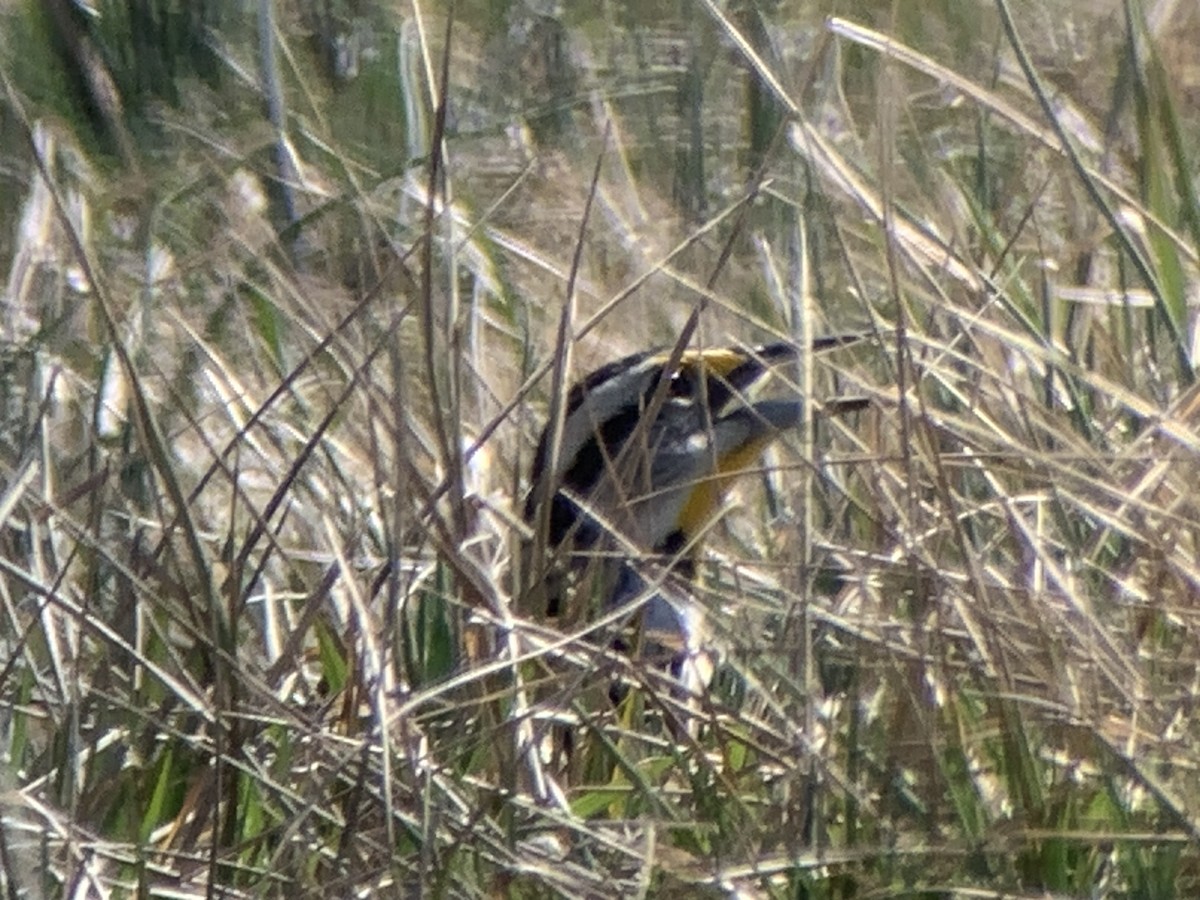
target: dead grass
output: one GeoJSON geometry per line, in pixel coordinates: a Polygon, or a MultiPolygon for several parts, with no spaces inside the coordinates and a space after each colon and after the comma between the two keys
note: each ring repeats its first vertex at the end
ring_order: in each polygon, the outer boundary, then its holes
{"type": "Polygon", "coordinates": [[[6,890],[55,895],[854,897],[869,896],[1192,897],[1200,883],[1197,725],[1200,427],[1193,366],[1200,210],[1195,190],[1196,86],[1177,35],[1196,24],[1185,4],[1109,5],[1004,3],[930,11],[879,6],[822,22],[785,3],[757,24],[709,3],[611,30],[589,21],[446,19],[372,10],[359,26],[362,73],[335,86],[317,64],[302,15],[279,24],[294,218],[281,220],[271,130],[258,115],[253,43],[219,31],[225,81],[189,83],[179,102],[129,111],[147,136],[137,173],[93,147],[87,124],[50,113],[12,37],[3,49],[6,224],[0,393],[0,688],[4,748],[3,853],[6,890]],[[523,615],[511,586],[527,467],[560,370],[568,378],[647,344],[671,345],[687,322],[700,345],[868,328],[876,339],[823,357],[806,391],[871,397],[870,411],[823,424],[814,444],[788,439],[738,491],[709,536],[697,596],[711,614],[724,661],[711,692],[686,701],[665,674],[523,615]],[[340,121],[359,107],[391,112],[387,149],[340,121]],[[614,677],[632,688],[616,709],[606,698],[614,677]]]}

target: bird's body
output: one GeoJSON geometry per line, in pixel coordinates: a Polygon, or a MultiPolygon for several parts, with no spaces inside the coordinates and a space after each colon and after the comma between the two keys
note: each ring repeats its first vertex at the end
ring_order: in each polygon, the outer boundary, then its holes
{"type": "MultiPolygon", "coordinates": [[[[704,671],[688,672],[688,661],[703,653],[703,615],[688,589],[699,537],[734,479],[748,469],[776,436],[802,422],[803,403],[796,396],[753,401],[746,395],[774,367],[798,356],[790,345],[778,344],[755,348],[723,348],[688,352],[647,351],[607,364],[575,384],[568,393],[559,428],[547,425],[535,454],[524,515],[535,531],[535,552],[527,556],[535,600],[550,615],[575,623],[626,605],[641,610],[638,645],[669,656],[675,669],[693,682],[708,678],[704,671]]],[[[855,398],[824,405],[827,413],[861,408],[866,402],[855,398]]],[[[813,349],[840,346],[857,338],[822,338],[813,349]]]]}

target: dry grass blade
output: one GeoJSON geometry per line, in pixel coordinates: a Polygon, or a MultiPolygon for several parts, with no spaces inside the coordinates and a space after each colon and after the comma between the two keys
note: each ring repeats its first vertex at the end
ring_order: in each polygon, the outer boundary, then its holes
{"type": "MultiPolygon", "coordinates": [[[[0,890],[7,895],[590,897],[850,897],[909,895],[1180,897],[1200,895],[1200,674],[1200,417],[1193,377],[1200,254],[1193,148],[1200,145],[1200,7],[1179,2],[865,5],[848,20],[832,4],[703,3],[683,11],[649,3],[560,10],[473,4],[175,4],[11,5],[0,12],[0,257],[0,734],[8,770],[0,839],[0,890]],[[658,414],[722,400],[754,409],[776,428],[768,451],[643,491],[571,489],[564,496],[614,540],[589,550],[640,580],[617,607],[576,578],[574,615],[555,624],[527,602],[554,523],[524,518],[537,435],[545,429],[552,471],[596,434],[564,425],[576,376],[653,347],[668,348],[630,419],[647,459],[658,414]],[[773,363],[769,382],[672,382],[675,364],[720,347],[773,363]],[[635,617],[663,597],[708,623],[656,659],[635,617]],[[784,345],[824,351],[781,362],[784,345]]],[[[713,445],[723,409],[689,435],[713,445]]]]}

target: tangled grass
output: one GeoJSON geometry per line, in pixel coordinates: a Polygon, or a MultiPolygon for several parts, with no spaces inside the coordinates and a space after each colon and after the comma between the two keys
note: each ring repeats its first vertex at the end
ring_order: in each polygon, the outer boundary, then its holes
{"type": "MultiPolygon", "coordinates": [[[[224,81],[174,80],[175,97],[68,119],[29,72],[16,35],[46,55],[31,12],[12,9],[3,65],[7,203],[0,395],[0,667],[5,781],[1,849],[6,890],[33,896],[340,896],[1189,897],[1200,889],[1200,735],[1193,714],[1200,675],[1200,422],[1194,378],[1200,208],[1195,183],[1200,82],[1185,50],[1200,21],[1185,5],[1030,3],[897,12],[867,4],[860,19],[807,19],[796,3],[737,15],[707,0],[676,16],[454,18],[414,8],[326,24],[359,49],[358,70],[322,80],[307,12],[290,11],[257,47],[210,22],[204,38],[224,81]],[[666,674],[524,612],[511,567],[529,533],[519,514],[532,447],[562,379],[649,344],[671,344],[686,326],[698,345],[868,330],[875,338],[822,359],[787,388],[811,397],[867,396],[871,409],[785,440],[739,488],[709,532],[696,593],[713,622],[722,663],[711,691],[685,698],[666,674]]],[[[112,8],[35,69],[124,76],[85,51],[124,46],[134,31],[112,8]]]]}

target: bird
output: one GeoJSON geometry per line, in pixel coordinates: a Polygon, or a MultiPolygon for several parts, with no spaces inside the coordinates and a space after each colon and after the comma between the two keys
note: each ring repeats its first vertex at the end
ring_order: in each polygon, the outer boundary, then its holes
{"type": "MultiPolygon", "coordinates": [[[[794,344],[781,342],[753,347],[730,346],[684,351],[656,348],[629,355],[596,369],[569,388],[558,424],[552,420],[543,428],[532,462],[523,516],[534,537],[525,555],[529,601],[550,619],[569,626],[611,614],[628,626],[612,646],[665,664],[689,691],[701,690],[712,677],[714,666],[702,609],[692,592],[701,535],[730,487],[778,436],[803,422],[803,403],[795,395],[752,400],[749,395],[779,366],[800,359],[794,344]]],[[[827,400],[817,411],[823,415],[849,413],[869,405],[863,397],[827,400]]],[[[858,342],[865,334],[819,337],[810,346],[813,353],[858,342]]]]}

